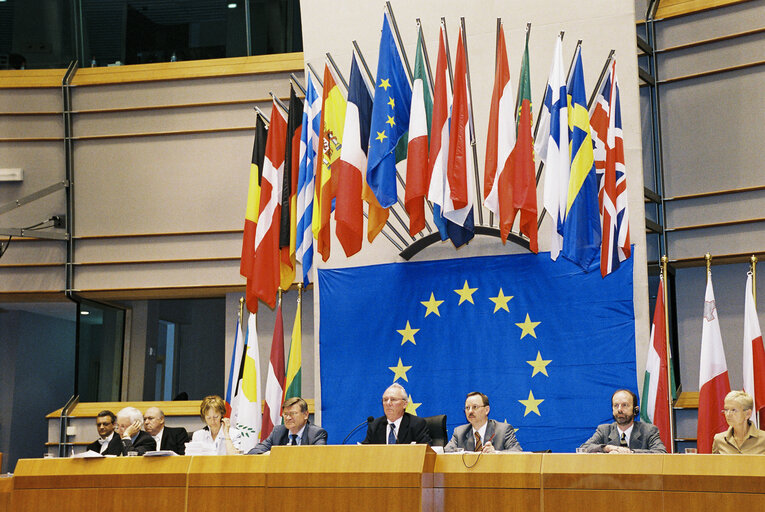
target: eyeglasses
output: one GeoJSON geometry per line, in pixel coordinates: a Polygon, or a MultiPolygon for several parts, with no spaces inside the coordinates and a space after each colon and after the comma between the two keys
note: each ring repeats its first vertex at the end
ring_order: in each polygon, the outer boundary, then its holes
{"type": "Polygon", "coordinates": [[[742,411],[741,409],[731,408],[732,409],[725,408],[721,410],[721,413],[725,415],[726,414],[732,413],[735,414],[742,411]]]}
{"type": "Polygon", "coordinates": [[[474,411],[472,410],[477,410],[481,408],[486,407],[486,405],[480,405],[476,406],[470,405],[472,406],[465,406],[464,410],[467,412],[474,411]]]}
{"type": "Polygon", "coordinates": [[[406,400],[402,398],[398,398],[386,397],[387,398],[383,398],[382,401],[383,404],[388,403],[392,403],[398,401],[404,401],[406,400]]]}
{"type": "Polygon", "coordinates": [[[300,416],[303,413],[301,412],[289,412],[285,411],[281,414],[286,418],[292,418],[300,416]]]}

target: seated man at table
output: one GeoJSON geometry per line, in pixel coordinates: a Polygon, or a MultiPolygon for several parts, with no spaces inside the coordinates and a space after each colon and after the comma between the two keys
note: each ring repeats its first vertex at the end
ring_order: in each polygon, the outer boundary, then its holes
{"type": "Polygon", "coordinates": [[[189,435],[185,428],[181,427],[166,427],[164,412],[160,409],[156,407],[151,407],[146,410],[144,417],[144,428],[146,432],[154,438],[158,450],[169,450],[181,455],[185,455],[185,445],[189,440],[189,435]]]}
{"type": "Polygon", "coordinates": [[[122,442],[122,451],[121,455],[127,455],[131,452],[135,452],[139,455],[143,455],[148,451],[152,451],[156,450],[156,443],[152,436],[140,429],[143,424],[143,416],[139,410],[133,407],[127,407],[117,412],[116,430],[122,442]]]}
{"type": "Polygon", "coordinates": [[[326,445],[327,433],[324,429],[311,424],[308,420],[309,415],[308,406],[305,400],[299,397],[293,397],[285,401],[282,408],[282,413],[284,424],[275,426],[268,438],[256,445],[248,454],[261,454],[270,451],[272,446],[277,445],[326,445]]]}
{"type": "Polygon", "coordinates": [[[94,442],[87,446],[87,450],[99,453],[103,455],[120,455],[122,451],[122,444],[119,435],[114,435],[116,416],[109,410],[104,410],[98,413],[96,420],[97,429],[100,437],[94,442]]]}
{"type": "Polygon", "coordinates": [[[612,412],[615,423],[599,425],[594,435],[580,446],[586,451],[584,452],[593,453],[603,452],[608,453],[666,453],[666,449],[661,440],[658,428],[654,425],[646,423],[634,421],[639,413],[638,400],[635,393],[626,389],[620,389],[612,394],[612,412]]]}
{"type": "Polygon", "coordinates": [[[408,401],[408,394],[401,385],[394,383],[385,390],[382,399],[382,403],[385,415],[377,418],[369,424],[364,444],[409,444],[413,443],[430,444],[431,440],[425,420],[406,412],[408,401]]]}
{"type": "Polygon", "coordinates": [[[465,414],[469,423],[456,428],[450,441],[444,448],[444,452],[453,452],[461,450],[488,453],[507,451],[522,451],[521,447],[515,437],[513,426],[506,423],[500,423],[488,417],[490,410],[488,397],[480,392],[472,392],[467,395],[465,403],[465,414]]]}

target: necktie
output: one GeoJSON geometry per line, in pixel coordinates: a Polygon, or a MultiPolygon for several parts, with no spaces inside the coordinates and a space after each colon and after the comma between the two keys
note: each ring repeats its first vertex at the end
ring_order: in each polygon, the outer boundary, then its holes
{"type": "Polygon", "coordinates": [[[290,434],[290,440],[291,438],[290,444],[293,445],[298,445],[297,439],[297,435],[295,434],[290,434]]]}
{"type": "Polygon", "coordinates": [[[395,431],[395,425],[394,423],[390,423],[390,429],[388,437],[388,444],[396,444],[397,441],[395,431]]]}
{"type": "Polygon", "coordinates": [[[474,432],[475,440],[475,451],[481,451],[482,448],[481,437],[478,431],[474,432]]]}
{"type": "Polygon", "coordinates": [[[620,441],[620,445],[623,447],[627,447],[628,445],[626,438],[626,433],[624,432],[622,432],[620,441]]]}

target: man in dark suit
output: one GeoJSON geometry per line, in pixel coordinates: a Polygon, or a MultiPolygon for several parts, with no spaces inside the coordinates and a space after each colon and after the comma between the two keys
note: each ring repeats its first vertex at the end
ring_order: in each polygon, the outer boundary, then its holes
{"type": "Polygon", "coordinates": [[[103,455],[119,455],[122,450],[122,444],[119,435],[114,435],[116,417],[112,411],[104,410],[98,413],[96,420],[97,429],[100,437],[94,442],[87,446],[87,450],[99,453],[103,455]]]}
{"type": "Polygon", "coordinates": [[[515,437],[513,426],[506,423],[500,423],[488,417],[490,410],[488,397],[480,392],[471,392],[466,396],[465,409],[466,417],[469,423],[456,428],[450,441],[444,448],[444,452],[454,452],[460,449],[467,451],[479,451],[485,453],[490,453],[506,451],[521,451],[521,447],[515,437]]]}
{"type": "Polygon", "coordinates": [[[328,435],[325,430],[308,422],[309,413],[306,401],[298,396],[285,400],[282,409],[284,424],[275,426],[268,438],[254,447],[248,454],[260,454],[268,452],[274,445],[326,445],[328,435]]]}
{"type": "Polygon", "coordinates": [[[666,453],[666,449],[661,440],[658,428],[655,425],[633,421],[639,415],[638,399],[634,392],[626,389],[619,389],[612,396],[612,412],[615,422],[610,424],[603,424],[598,426],[594,435],[580,446],[588,453],[666,453]]]}
{"type": "Polygon", "coordinates": [[[185,455],[185,443],[189,441],[188,433],[184,427],[166,427],[164,412],[160,409],[156,407],[151,407],[146,410],[144,417],[144,430],[154,438],[158,450],[169,450],[181,455],[185,455]]]}
{"type": "Polygon", "coordinates": [[[126,407],[117,413],[116,426],[116,431],[122,442],[122,451],[121,455],[125,456],[132,452],[142,456],[148,451],[152,451],[156,450],[156,443],[152,436],[140,429],[143,424],[143,416],[139,410],[133,407],[126,407]]]}
{"type": "Polygon", "coordinates": [[[401,385],[394,383],[385,390],[382,399],[385,416],[377,418],[369,424],[366,437],[362,444],[408,444],[413,443],[430,444],[431,440],[425,420],[405,412],[408,404],[408,394],[401,385]]]}

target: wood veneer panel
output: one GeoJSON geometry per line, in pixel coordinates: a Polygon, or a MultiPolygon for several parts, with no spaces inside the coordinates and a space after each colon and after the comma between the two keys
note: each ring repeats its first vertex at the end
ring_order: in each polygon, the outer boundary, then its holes
{"type": "Polygon", "coordinates": [[[500,488],[504,489],[513,488],[525,489],[530,488],[539,489],[541,482],[540,474],[542,461],[542,454],[523,453],[482,454],[479,459],[475,453],[468,452],[463,454],[445,454],[437,456],[434,468],[434,487],[500,488]]]}
{"type": "Polygon", "coordinates": [[[355,512],[362,511],[367,512],[414,511],[428,510],[432,509],[427,499],[423,499],[420,489],[391,487],[371,488],[321,487],[270,490],[266,493],[265,506],[261,509],[270,512],[293,512],[298,508],[302,510],[330,511],[335,512],[355,512]]]}
{"type": "Polygon", "coordinates": [[[445,512],[464,512],[470,510],[483,510],[487,511],[508,509],[526,512],[540,512],[540,489],[496,489],[474,488],[439,488],[434,490],[436,502],[440,505],[436,508],[445,512]],[[512,507],[507,506],[512,503],[512,507]]]}
{"type": "Polygon", "coordinates": [[[193,457],[189,468],[188,481],[189,488],[202,487],[264,487],[266,482],[265,475],[268,469],[268,457],[252,456],[200,456],[193,457]]]}
{"type": "Polygon", "coordinates": [[[588,512],[613,512],[617,510],[635,512],[655,512],[663,510],[695,510],[686,508],[668,509],[663,509],[663,498],[662,493],[657,491],[599,490],[586,490],[544,489],[542,498],[545,511],[580,510],[588,512]]]}
{"type": "Polygon", "coordinates": [[[653,454],[545,454],[542,464],[543,489],[582,489],[605,490],[645,490],[658,491],[662,489],[662,465],[665,456],[653,454]]]}
{"type": "Polygon", "coordinates": [[[718,512],[740,512],[744,510],[765,510],[765,494],[705,492],[664,492],[664,510],[669,511],[718,512]]]}
{"type": "MultiPolygon", "coordinates": [[[[10,510],[10,506],[11,494],[13,490],[13,477],[0,477],[0,512],[6,512],[10,510]]],[[[1,457],[2,454],[0,452],[0,461],[2,460],[1,457]]]]}
{"type": "Polygon", "coordinates": [[[663,487],[665,491],[685,491],[731,493],[760,493],[765,492],[765,457],[758,455],[699,455],[665,456],[663,474],[663,487]]]}

